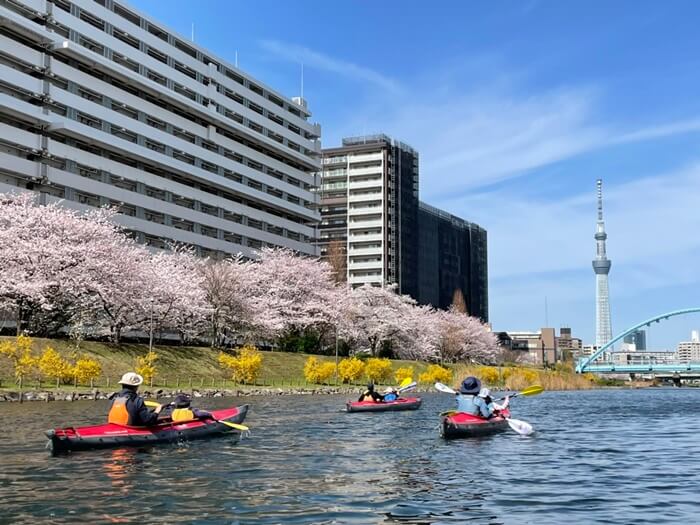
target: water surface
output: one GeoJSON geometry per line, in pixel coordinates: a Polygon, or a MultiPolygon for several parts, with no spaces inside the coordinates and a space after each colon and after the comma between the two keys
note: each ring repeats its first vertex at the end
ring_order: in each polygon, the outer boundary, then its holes
{"type": "Polygon", "coordinates": [[[44,449],[43,431],[54,426],[92,424],[104,420],[106,402],[0,404],[0,419],[5,430],[0,436],[0,523],[198,523],[227,524],[318,523],[471,524],[652,523],[700,523],[700,389],[649,389],[550,393],[513,400],[513,416],[531,422],[538,432],[526,438],[510,432],[478,439],[446,441],[439,438],[437,412],[451,407],[451,395],[426,394],[420,411],[360,414],[340,412],[346,398],[337,396],[294,396],[199,400],[201,408],[219,408],[233,404],[251,403],[248,420],[252,433],[237,444],[227,437],[142,450],[125,449],[83,452],[53,458],[44,449]]]}

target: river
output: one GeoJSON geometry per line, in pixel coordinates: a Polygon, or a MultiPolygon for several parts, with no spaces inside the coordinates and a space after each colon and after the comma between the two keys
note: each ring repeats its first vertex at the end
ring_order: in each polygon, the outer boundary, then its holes
{"type": "Polygon", "coordinates": [[[52,458],[44,448],[44,429],[69,424],[91,424],[103,421],[107,402],[0,404],[0,417],[5,431],[0,434],[0,523],[164,523],[225,524],[322,523],[481,524],[700,523],[700,388],[547,392],[539,396],[512,400],[513,416],[530,422],[537,432],[527,438],[510,432],[478,439],[445,441],[438,437],[437,412],[451,408],[452,397],[444,394],[425,394],[421,410],[378,414],[350,414],[341,412],[345,398],[337,396],[291,396],[198,400],[201,408],[220,408],[233,404],[251,403],[249,436],[236,443],[227,437],[142,450],[88,451],[52,458]]]}

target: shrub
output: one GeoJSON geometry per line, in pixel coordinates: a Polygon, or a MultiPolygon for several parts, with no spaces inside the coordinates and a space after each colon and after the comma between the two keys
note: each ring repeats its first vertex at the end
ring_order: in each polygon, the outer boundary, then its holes
{"type": "Polygon", "coordinates": [[[335,364],[331,362],[321,362],[315,357],[309,357],[306,362],[304,368],[304,375],[306,380],[311,383],[316,383],[320,384],[324,383],[328,383],[329,379],[335,374],[335,364]]]}
{"type": "Polygon", "coordinates": [[[429,365],[425,372],[420,374],[419,378],[419,382],[424,383],[431,384],[436,382],[449,383],[452,381],[452,371],[447,368],[435,364],[429,365]]]}
{"type": "Polygon", "coordinates": [[[482,382],[490,386],[494,386],[499,383],[500,377],[499,370],[495,367],[482,366],[479,370],[478,375],[482,382]]]}
{"type": "Polygon", "coordinates": [[[404,379],[409,378],[413,379],[414,371],[413,367],[404,367],[397,369],[394,375],[395,380],[397,384],[400,384],[404,379]]]}
{"type": "Polygon", "coordinates": [[[340,360],[338,368],[338,374],[343,383],[349,383],[357,381],[363,374],[365,369],[365,363],[361,360],[355,357],[340,360]]]}
{"type": "Polygon", "coordinates": [[[262,354],[257,348],[251,345],[247,345],[237,351],[237,355],[233,356],[220,352],[219,357],[220,367],[229,369],[233,380],[242,383],[251,384],[255,382],[262,368],[262,354]]]}
{"type": "MultiPolygon", "coordinates": [[[[86,356],[83,356],[77,360],[73,368],[73,374],[77,383],[90,383],[102,374],[102,369],[99,362],[86,356]]],[[[155,374],[155,366],[153,369],[153,374],[155,374]]]]}
{"type": "Polygon", "coordinates": [[[8,341],[0,344],[0,354],[4,355],[11,360],[13,367],[15,377],[20,380],[30,374],[36,369],[38,362],[37,358],[32,355],[32,339],[24,335],[18,335],[14,343],[8,341]]]}
{"type": "Polygon", "coordinates": [[[59,386],[60,382],[70,378],[73,374],[73,368],[69,362],[61,357],[59,353],[54,349],[50,347],[46,347],[38,361],[38,367],[41,374],[45,377],[55,379],[57,388],[59,386]]]}
{"type": "Polygon", "coordinates": [[[391,363],[389,359],[383,358],[372,358],[367,360],[365,367],[365,374],[370,381],[377,383],[383,383],[390,379],[391,375],[391,363]]]}
{"type": "Polygon", "coordinates": [[[136,358],[136,372],[142,376],[143,376],[145,382],[150,382],[155,376],[157,372],[157,368],[155,364],[159,357],[158,354],[153,351],[149,351],[145,356],[136,358]]]}

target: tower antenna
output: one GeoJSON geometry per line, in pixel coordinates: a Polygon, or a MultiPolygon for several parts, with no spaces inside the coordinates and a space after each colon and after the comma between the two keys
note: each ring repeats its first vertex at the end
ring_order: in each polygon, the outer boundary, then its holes
{"type": "Polygon", "coordinates": [[[301,66],[301,91],[300,95],[303,100],[304,94],[304,65],[302,61],[301,66]]]}
{"type": "Polygon", "coordinates": [[[195,42],[195,26],[194,22],[192,22],[191,29],[191,41],[194,42],[195,42]]]}
{"type": "Polygon", "coordinates": [[[607,258],[606,249],[606,241],[607,237],[603,217],[602,184],[602,179],[598,179],[596,183],[597,191],[597,219],[596,232],[594,236],[596,243],[596,256],[592,263],[596,279],[596,344],[599,348],[608,342],[612,337],[611,318],[608,279],[608,275],[611,265],[611,261],[607,258]]]}

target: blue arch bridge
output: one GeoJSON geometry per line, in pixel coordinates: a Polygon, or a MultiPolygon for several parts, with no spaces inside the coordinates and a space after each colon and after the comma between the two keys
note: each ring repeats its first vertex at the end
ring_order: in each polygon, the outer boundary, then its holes
{"type": "Polygon", "coordinates": [[[659,363],[617,364],[612,362],[598,361],[601,356],[609,355],[614,344],[618,342],[628,335],[642,328],[672,317],[694,313],[700,313],[700,307],[679,310],[659,315],[644,321],[630,328],[612,339],[589,356],[580,358],[576,367],[576,373],[582,373],[587,372],[609,374],[651,374],[662,378],[666,377],[676,379],[680,377],[684,378],[700,378],[700,362],[676,363],[659,363]]]}

